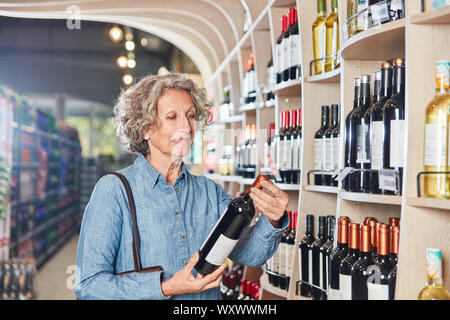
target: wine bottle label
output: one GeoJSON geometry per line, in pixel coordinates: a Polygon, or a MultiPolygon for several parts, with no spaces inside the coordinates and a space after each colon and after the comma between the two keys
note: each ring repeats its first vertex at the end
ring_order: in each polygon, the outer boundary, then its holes
{"type": "Polygon", "coordinates": [[[273,79],[274,67],[272,66],[267,68],[267,75],[266,84],[269,90],[272,88],[273,84],[273,79]]]}
{"type": "Polygon", "coordinates": [[[266,142],[264,145],[264,168],[269,168],[268,160],[269,148],[269,144],[266,142]]]}
{"type": "Polygon", "coordinates": [[[300,40],[300,35],[298,34],[294,34],[296,35],[292,35],[289,37],[290,43],[290,59],[289,63],[290,67],[296,66],[301,64],[301,59],[300,40]]]}
{"type": "Polygon", "coordinates": [[[339,284],[339,288],[340,296],[341,300],[350,300],[352,299],[351,294],[351,276],[347,275],[340,274],[339,277],[340,277],[339,284]]]}
{"type": "Polygon", "coordinates": [[[302,267],[302,252],[300,248],[298,248],[298,265],[299,279],[304,280],[302,279],[303,275],[302,270],[303,270],[302,267]]]}
{"type": "Polygon", "coordinates": [[[382,121],[373,121],[371,124],[372,135],[371,136],[371,166],[373,170],[378,170],[383,168],[384,141],[384,125],[382,121]]]}
{"type": "Polygon", "coordinates": [[[330,300],[341,300],[340,295],[340,291],[335,289],[333,289],[330,287],[328,288],[328,292],[327,299],[330,300]]]}
{"type": "MultiPolygon", "coordinates": [[[[326,25],[321,26],[323,27],[319,27],[318,32],[318,39],[319,49],[318,47],[319,53],[319,57],[317,58],[322,58],[326,57],[326,25]]],[[[324,61],[319,62],[322,63],[324,63],[324,61]]]]}
{"type": "MultiPolygon", "coordinates": [[[[357,20],[357,26],[358,30],[366,30],[367,26],[368,18],[368,13],[367,11],[363,13],[362,13],[356,18],[357,20]]],[[[358,2],[358,12],[360,12],[367,8],[368,8],[368,0],[357,0],[358,2]]]]}
{"type": "MultiPolygon", "coordinates": [[[[271,143],[270,148],[270,154],[275,163],[277,163],[276,144],[277,145],[275,142],[275,141],[271,143]]],[[[270,168],[270,165],[269,166],[270,168]]]]}
{"type": "Polygon", "coordinates": [[[292,169],[294,170],[298,170],[299,168],[299,161],[300,141],[297,137],[297,139],[293,139],[292,159],[292,169]]]}
{"type": "Polygon", "coordinates": [[[255,143],[253,146],[252,144],[251,153],[251,165],[256,166],[257,160],[257,147],[255,143]]]}
{"type": "Polygon", "coordinates": [[[206,257],[205,260],[211,264],[218,266],[224,263],[224,262],[237,244],[238,240],[231,239],[221,234],[215,243],[206,257]]]}
{"type": "Polygon", "coordinates": [[[320,251],[319,254],[319,286],[322,288],[324,288],[324,280],[323,276],[324,268],[326,268],[326,263],[325,265],[323,259],[323,255],[320,251]]]}
{"type": "Polygon", "coordinates": [[[370,162],[367,156],[366,149],[366,137],[368,134],[368,126],[364,124],[360,125],[357,125],[357,146],[356,144],[357,150],[357,158],[356,162],[360,164],[368,163],[370,162]]]}
{"type": "Polygon", "coordinates": [[[339,49],[339,27],[337,21],[334,21],[332,31],[332,52],[331,50],[332,58],[332,69],[335,69],[336,65],[339,63],[337,54],[339,49]]]}
{"type": "Polygon", "coordinates": [[[292,274],[292,269],[294,254],[294,245],[292,244],[288,244],[284,247],[286,247],[286,274],[287,276],[291,276],[292,274]]]}
{"type": "Polygon", "coordinates": [[[380,25],[381,24],[386,22],[390,20],[389,13],[388,3],[384,1],[371,5],[370,7],[372,22],[372,26],[380,25]]]}
{"type": "Polygon", "coordinates": [[[405,147],[404,149],[405,142],[404,144],[405,130],[405,120],[391,120],[390,123],[391,128],[390,147],[390,167],[396,168],[400,167],[404,167],[404,155],[405,147]]]}
{"type": "Polygon", "coordinates": [[[287,145],[288,145],[287,152],[286,165],[287,165],[286,169],[288,170],[292,170],[293,165],[292,162],[293,161],[294,145],[295,139],[290,139],[292,140],[288,140],[287,145]]]}
{"type": "Polygon", "coordinates": [[[282,50],[283,59],[282,57],[283,63],[281,72],[282,71],[283,71],[290,67],[289,62],[289,44],[290,46],[289,38],[284,38],[282,41],[282,50]]]}
{"type": "Polygon", "coordinates": [[[276,72],[277,74],[281,72],[283,67],[283,60],[282,49],[282,45],[280,42],[278,45],[277,43],[275,49],[276,53],[276,72]]]}
{"type": "Polygon", "coordinates": [[[368,291],[368,300],[389,300],[389,287],[388,285],[369,283],[371,282],[367,283],[368,291]]]}
{"type": "Polygon", "coordinates": [[[244,75],[243,88],[243,94],[244,96],[248,96],[249,90],[249,77],[248,72],[244,75]]]}
{"type": "Polygon", "coordinates": [[[325,150],[326,154],[325,163],[325,170],[332,170],[333,168],[334,158],[334,154],[332,142],[333,142],[331,138],[325,138],[325,150]]]}
{"type": "Polygon", "coordinates": [[[318,138],[319,139],[314,139],[314,169],[317,170],[321,170],[324,168],[322,167],[323,161],[323,153],[325,148],[324,147],[324,139],[318,138]]]}
{"type": "Polygon", "coordinates": [[[447,158],[447,127],[446,123],[441,124],[437,123],[431,124],[425,124],[425,166],[446,166],[447,158]]]}
{"type": "Polygon", "coordinates": [[[311,284],[313,282],[312,279],[313,271],[312,260],[312,249],[308,249],[308,280],[311,284]]]}
{"type": "Polygon", "coordinates": [[[276,273],[279,273],[279,250],[277,249],[273,257],[273,267],[272,271],[276,273]]]}
{"type": "Polygon", "coordinates": [[[286,243],[280,243],[278,248],[279,254],[279,274],[284,275],[286,275],[286,243]]]}
{"type": "Polygon", "coordinates": [[[284,159],[286,158],[285,153],[285,143],[284,139],[280,139],[279,142],[278,147],[279,145],[279,159],[278,166],[280,170],[283,169],[284,169],[284,159]]]}
{"type": "Polygon", "coordinates": [[[335,137],[337,138],[332,138],[333,152],[333,170],[337,170],[339,167],[339,159],[340,145],[340,141],[339,137],[335,137]]]}
{"type": "Polygon", "coordinates": [[[250,93],[255,91],[255,72],[252,70],[251,69],[248,73],[249,77],[248,84],[248,92],[250,93]]]}

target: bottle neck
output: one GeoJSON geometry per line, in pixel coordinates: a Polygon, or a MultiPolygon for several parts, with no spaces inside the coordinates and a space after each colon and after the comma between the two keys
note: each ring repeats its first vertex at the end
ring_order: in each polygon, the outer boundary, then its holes
{"type": "Polygon", "coordinates": [[[394,87],[395,93],[400,95],[403,96],[404,96],[405,92],[405,68],[402,66],[395,66],[394,69],[394,87]]]}
{"type": "Polygon", "coordinates": [[[370,105],[370,84],[368,83],[363,83],[361,86],[361,96],[359,101],[360,105],[360,106],[367,107],[370,105]]]}
{"type": "Polygon", "coordinates": [[[319,17],[324,16],[325,16],[326,7],[325,4],[325,0],[317,0],[317,9],[318,15],[319,17]]]}
{"type": "Polygon", "coordinates": [[[332,109],[332,120],[331,125],[332,127],[336,127],[338,124],[339,118],[338,120],[339,113],[338,115],[338,110],[336,109],[332,109]]]}
{"type": "Polygon", "coordinates": [[[450,89],[448,88],[442,88],[444,87],[440,88],[438,88],[440,87],[436,88],[436,96],[443,96],[450,95],[450,89]]]}
{"type": "Polygon", "coordinates": [[[357,108],[358,106],[360,94],[360,86],[355,86],[354,91],[354,106],[352,107],[357,108]]]}

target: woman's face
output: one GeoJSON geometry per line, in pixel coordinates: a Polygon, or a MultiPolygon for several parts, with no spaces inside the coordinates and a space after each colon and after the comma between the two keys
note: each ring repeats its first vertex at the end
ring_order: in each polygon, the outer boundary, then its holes
{"type": "Polygon", "coordinates": [[[159,98],[157,104],[157,116],[160,122],[151,127],[144,137],[148,142],[151,154],[155,147],[165,156],[170,156],[172,161],[180,161],[182,157],[186,156],[189,152],[192,144],[196,126],[196,112],[194,103],[189,93],[185,90],[171,89],[165,89],[163,93],[159,98]]]}

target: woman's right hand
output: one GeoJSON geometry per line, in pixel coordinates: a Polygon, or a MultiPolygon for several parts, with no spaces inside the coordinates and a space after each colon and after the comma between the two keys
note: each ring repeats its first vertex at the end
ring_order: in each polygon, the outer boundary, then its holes
{"type": "Polygon", "coordinates": [[[199,258],[199,254],[197,251],[189,260],[184,268],[177,272],[170,278],[166,281],[162,281],[161,286],[162,293],[167,296],[177,295],[187,293],[195,293],[204,291],[219,286],[222,279],[223,272],[226,266],[225,262],[217,269],[213,272],[203,277],[200,273],[195,278],[192,271],[199,258]]]}

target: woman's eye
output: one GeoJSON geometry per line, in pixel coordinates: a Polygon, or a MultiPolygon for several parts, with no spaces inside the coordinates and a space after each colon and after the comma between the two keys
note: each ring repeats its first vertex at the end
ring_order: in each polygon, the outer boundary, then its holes
{"type": "Polygon", "coordinates": [[[167,118],[171,120],[175,119],[175,116],[168,116],[167,118]]]}
{"type": "Polygon", "coordinates": [[[188,114],[188,118],[192,119],[195,118],[195,114],[188,114]]]}

